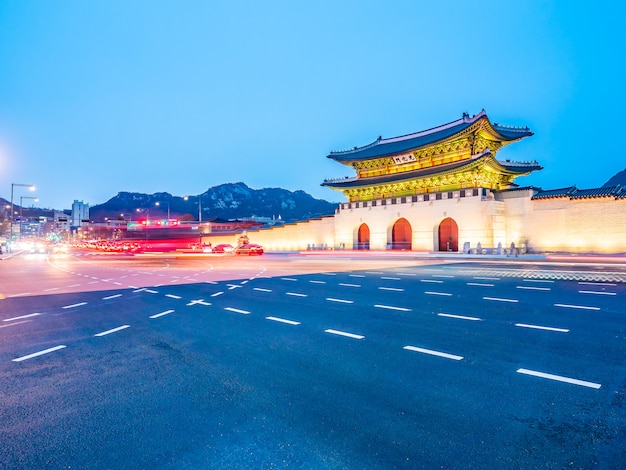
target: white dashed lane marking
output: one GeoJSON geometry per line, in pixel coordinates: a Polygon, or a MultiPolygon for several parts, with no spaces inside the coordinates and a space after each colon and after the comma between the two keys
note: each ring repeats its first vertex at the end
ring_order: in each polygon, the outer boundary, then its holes
{"type": "Polygon", "coordinates": [[[88,304],[86,303],[88,302],[81,302],[76,304],[68,305],[61,308],[65,309],[68,309],[77,307],[88,304]]]}
{"type": "Polygon", "coordinates": [[[569,332],[569,329],[565,329],[561,328],[551,327],[535,325],[528,324],[516,323],[515,325],[516,327],[520,327],[532,329],[536,329],[549,331],[560,332],[565,332],[563,333],[569,332]]]}
{"type": "Polygon", "coordinates": [[[414,346],[405,346],[403,349],[430,355],[441,357],[458,361],[463,359],[463,356],[460,356],[447,353],[428,349],[423,348],[414,346]]]}
{"type": "Polygon", "coordinates": [[[597,311],[601,309],[599,307],[587,306],[576,305],[566,304],[554,304],[554,306],[564,308],[580,309],[585,310],[592,310],[597,311]]]}
{"type": "Polygon", "coordinates": [[[483,297],[483,300],[496,301],[501,302],[518,303],[519,301],[515,299],[502,298],[490,297],[483,297]]]}
{"type": "Polygon", "coordinates": [[[351,300],[340,299],[334,298],[326,298],[327,301],[333,302],[350,304],[355,303],[351,300]]]}
{"type": "Polygon", "coordinates": [[[31,313],[33,314],[28,314],[10,318],[2,320],[5,322],[9,322],[13,321],[18,320],[29,318],[37,316],[42,315],[41,313],[31,313]]]}
{"type": "Polygon", "coordinates": [[[100,337],[108,335],[122,330],[126,329],[130,327],[130,325],[123,325],[118,327],[93,335],[96,337],[100,337]]]}
{"type": "Polygon", "coordinates": [[[590,388],[598,389],[602,386],[600,384],[562,376],[536,371],[521,368],[516,371],[522,374],[543,378],[572,384],[573,384],[590,388]]]}
{"type": "Polygon", "coordinates": [[[373,307],[379,308],[392,310],[399,311],[407,312],[412,311],[410,310],[412,309],[408,308],[393,306],[378,304],[377,304],[373,307]]]}
{"type": "Polygon", "coordinates": [[[236,313],[245,314],[245,315],[250,314],[250,312],[245,310],[229,307],[225,307],[224,310],[225,310],[236,313]]]}
{"type": "Polygon", "coordinates": [[[158,318],[169,314],[174,312],[176,310],[167,310],[160,313],[151,316],[148,318],[153,319],[158,318]]]}
{"type": "Polygon", "coordinates": [[[269,316],[265,319],[273,321],[287,324],[292,325],[300,325],[300,322],[290,320],[272,316],[269,316]]]}
{"type": "Polygon", "coordinates": [[[64,345],[60,345],[51,348],[40,351],[20,357],[13,359],[14,362],[20,362],[26,360],[43,355],[62,349],[67,347],[64,345]]]}
{"type": "Polygon", "coordinates": [[[364,336],[347,332],[331,329],[326,329],[325,332],[331,334],[347,337],[355,339],[360,339],[358,340],[364,339],[364,336]]]}
{"type": "Polygon", "coordinates": [[[450,318],[466,320],[471,321],[481,321],[481,318],[477,317],[464,316],[460,315],[451,314],[439,313],[438,316],[446,317],[450,318]]]}

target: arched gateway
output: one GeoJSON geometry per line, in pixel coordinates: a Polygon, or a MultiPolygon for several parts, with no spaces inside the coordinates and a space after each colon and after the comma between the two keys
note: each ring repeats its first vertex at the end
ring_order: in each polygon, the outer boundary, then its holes
{"type": "Polygon", "coordinates": [[[412,250],[412,229],[410,224],[405,218],[399,218],[394,224],[392,228],[391,235],[391,249],[396,250],[412,250]]]}
{"type": "Polygon", "coordinates": [[[448,217],[441,222],[439,226],[438,232],[439,246],[439,251],[458,251],[458,226],[453,219],[448,217]]]}
{"type": "Polygon", "coordinates": [[[357,238],[357,243],[356,250],[370,250],[370,230],[367,224],[364,223],[359,226],[357,238]]]}

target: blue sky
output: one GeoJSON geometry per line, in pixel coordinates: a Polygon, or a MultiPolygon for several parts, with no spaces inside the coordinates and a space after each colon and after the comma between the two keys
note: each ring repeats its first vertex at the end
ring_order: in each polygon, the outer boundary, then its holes
{"type": "Polygon", "coordinates": [[[535,135],[500,151],[498,158],[538,161],[545,169],[515,181],[550,189],[572,185],[582,188],[598,187],[626,166],[622,151],[622,116],[626,108],[623,75],[625,5],[619,2],[607,7],[600,2],[404,1],[173,1],[139,0],[79,1],[25,0],[0,3],[0,196],[9,199],[11,183],[37,184],[38,206],[64,209],[76,198],[95,206],[123,191],[196,195],[217,184],[241,181],[254,188],[275,187],[305,191],[318,198],[342,202],[343,194],[320,186],[324,179],[352,175],[352,170],[325,157],[330,151],[368,144],[379,136],[390,137],[427,129],[485,109],[493,123],[531,127],[535,135]]]}

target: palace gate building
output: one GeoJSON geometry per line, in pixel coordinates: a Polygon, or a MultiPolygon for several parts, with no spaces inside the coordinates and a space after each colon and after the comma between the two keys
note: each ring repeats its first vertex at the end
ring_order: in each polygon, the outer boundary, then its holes
{"type": "Polygon", "coordinates": [[[585,189],[573,187],[548,190],[515,184],[515,178],[543,169],[535,160],[517,162],[499,158],[505,146],[533,135],[528,127],[511,127],[492,123],[484,110],[473,116],[465,114],[458,120],[426,130],[393,138],[379,138],[367,145],[330,153],[327,157],[351,168],[352,176],[324,181],[322,185],[342,192],[347,201],[340,203],[334,215],[276,228],[249,233],[252,242],[263,244],[266,250],[348,249],[361,250],[399,250],[460,252],[508,249],[513,242],[518,249],[541,252],[552,251],[614,253],[626,251],[626,190],[620,187],[585,189]]]}

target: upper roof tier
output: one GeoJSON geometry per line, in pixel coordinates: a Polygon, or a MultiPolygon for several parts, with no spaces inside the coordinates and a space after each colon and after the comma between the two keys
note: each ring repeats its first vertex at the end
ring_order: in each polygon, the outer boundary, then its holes
{"type": "Polygon", "coordinates": [[[426,147],[451,138],[456,135],[461,133],[477,123],[482,123],[483,137],[500,144],[500,146],[534,135],[528,127],[513,127],[503,126],[490,122],[484,109],[481,112],[471,117],[466,113],[458,120],[430,129],[402,136],[384,139],[380,137],[372,143],[364,146],[342,151],[333,151],[327,157],[344,164],[350,164],[355,162],[393,156],[426,147]]]}

